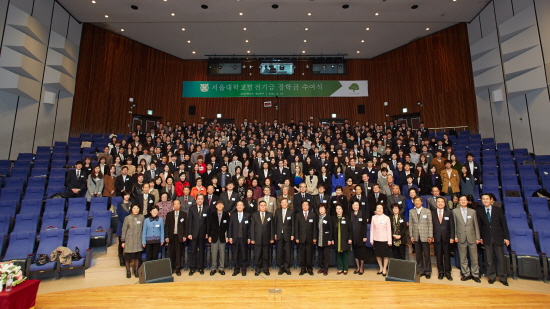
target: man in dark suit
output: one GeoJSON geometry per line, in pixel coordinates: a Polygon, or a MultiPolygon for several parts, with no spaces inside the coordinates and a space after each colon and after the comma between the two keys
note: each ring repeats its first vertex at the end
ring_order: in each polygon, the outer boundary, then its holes
{"type": "Polygon", "coordinates": [[[264,160],[262,157],[262,153],[261,151],[257,153],[257,157],[255,158],[254,158],[252,166],[253,171],[258,175],[260,174],[264,160]]]}
{"type": "Polygon", "coordinates": [[[267,205],[266,201],[261,201],[258,206],[260,210],[252,215],[251,234],[251,242],[254,246],[255,260],[256,269],[255,270],[255,276],[259,276],[263,267],[264,274],[270,275],[269,268],[269,261],[270,255],[269,250],[270,244],[274,243],[273,220],[273,214],[266,211],[267,205]]]}
{"type": "Polygon", "coordinates": [[[213,276],[216,272],[217,268],[221,275],[225,275],[224,267],[225,265],[225,245],[228,240],[227,235],[229,224],[229,214],[224,211],[224,204],[222,201],[218,201],[215,207],[217,211],[211,212],[209,216],[207,233],[209,236],[209,241],[211,244],[211,270],[210,275],[213,276]]]}
{"type": "Polygon", "coordinates": [[[487,276],[490,285],[496,281],[497,274],[502,285],[508,286],[507,278],[506,265],[504,258],[504,252],[503,245],[509,246],[509,232],[506,220],[502,208],[491,206],[491,197],[487,194],[482,194],[481,199],[483,205],[478,206],[476,210],[479,224],[482,243],[485,249],[485,255],[487,258],[487,276]],[[495,266],[493,255],[496,255],[497,265],[495,266]]]}
{"type": "Polygon", "coordinates": [[[248,264],[248,246],[251,241],[250,235],[251,215],[243,211],[245,207],[243,202],[239,201],[236,205],[236,213],[230,217],[228,235],[229,241],[232,246],[233,255],[233,259],[235,262],[235,268],[232,276],[238,275],[242,269],[242,276],[246,276],[246,271],[248,264]]]}
{"type": "MultiPolygon", "coordinates": [[[[326,190],[325,186],[323,185],[318,185],[317,190],[318,188],[318,194],[314,195],[313,196],[312,206],[316,208],[322,203],[328,204],[330,201],[331,196],[325,192],[326,190]]],[[[328,212],[328,208],[327,206],[327,210],[328,212]]]]}
{"type": "Polygon", "coordinates": [[[372,187],[373,187],[375,183],[371,183],[370,181],[370,177],[368,173],[365,168],[364,170],[363,168],[362,180],[360,184],[362,188],[362,191],[365,196],[369,197],[371,192],[372,192],[372,187]]]}
{"type": "Polygon", "coordinates": [[[388,215],[392,214],[392,206],[395,202],[396,203],[400,206],[400,213],[403,214],[405,210],[405,198],[400,192],[400,186],[396,184],[394,184],[390,189],[392,190],[391,195],[387,196],[387,206],[386,210],[388,215]]]}
{"type": "Polygon", "coordinates": [[[452,282],[450,258],[450,244],[454,243],[455,235],[455,229],[452,211],[446,208],[446,200],[442,197],[438,197],[436,203],[437,209],[432,211],[433,233],[435,253],[437,261],[438,279],[441,280],[445,277],[452,282]]]}
{"type": "Polygon", "coordinates": [[[278,274],[281,275],[286,272],[289,276],[291,274],[290,267],[292,263],[292,248],[293,250],[292,242],[294,239],[294,212],[288,209],[288,199],[284,198],[280,201],[280,208],[275,211],[274,226],[275,241],[277,242],[277,259],[280,269],[278,274]]]}
{"type": "Polygon", "coordinates": [[[150,190],[150,186],[149,183],[144,183],[142,186],[142,193],[136,195],[136,202],[139,204],[140,208],[140,213],[144,215],[146,218],[149,217],[149,214],[151,210],[155,205],[154,200],[154,196],[151,194],[149,194],[150,190]]]}
{"type": "Polygon", "coordinates": [[[440,189],[438,187],[434,186],[432,189],[431,194],[432,192],[432,197],[427,198],[426,201],[426,207],[431,210],[433,210],[437,209],[436,204],[436,202],[437,198],[442,197],[445,199],[447,205],[447,198],[440,195],[441,193],[440,189]]]}
{"type": "Polygon", "coordinates": [[[277,168],[273,170],[272,174],[273,182],[276,188],[276,190],[280,190],[282,185],[284,182],[285,178],[289,178],[290,176],[290,171],[288,168],[284,168],[283,165],[284,164],[283,160],[279,160],[277,168]]]}
{"type": "Polygon", "coordinates": [[[372,191],[368,199],[369,210],[369,214],[368,217],[371,218],[375,213],[376,209],[376,205],[381,204],[385,206],[386,206],[387,202],[387,196],[384,194],[380,192],[380,185],[375,183],[372,187],[372,191]]]}
{"type": "Polygon", "coordinates": [[[219,200],[223,201],[223,202],[225,206],[225,211],[231,214],[235,212],[235,206],[237,201],[239,200],[238,193],[233,191],[234,187],[234,185],[232,182],[228,182],[226,186],[226,190],[220,194],[220,196],[219,200]]]}
{"type": "Polygon", "coordinates": [[[213,186],[211,185],[210,184],[207,188],[207,193],[204,197],[206,206],[207,206],[210,208],[214,207],[216,203],[220,198],[219,196],[214,194],[215,190],[213,186]]]}
{"type": "Polygon", "coordinates": [[[351,205],[356,201],[359,203],[361,212],[368,215],[369,211],[369,208],[368,197],[363,194],[363,186],[359,185],[355,185],[355,195],[351,196],[349,201],[349,205],[348,214],[351,213],[351,205]]]}
{"type": "Polygon", "coordinates": [[[198,194],[196,200],[196,204],[189,209],[188,218],[189,216],[188,231],[189,234],[187,238],[190,240],[190,253],[189,262],[190,270],[189,275],[191,276],[197,269],[201,275],[204,274],[204,266],[205,258],[204,260],[205,244],[208,237],[207,233],[209,208],[204,203],[204,195],[198,194]]]}
{"type": "Polygon", "coordinates": [[[310,203],[307,201],[303,201],[301,205],[302,210],[296,213],[295,226],[295,236],[296,242],[299,246],[300,265],[301,269],[300,275],[304,275],[306,272],[313,276],[313,248],[317,241],[318,233],[318,220],[316,220],[316,215],[310,209],[310,203]]]}
{"type": "Polygon", "coordinates": [[[350,166],[345,170],[345,179],[352,178],[353,182],[353,184],[359,184],[361,180],[361,178],[362,172],[360,168],[356,167],[356,163],[355,158],[351,158],[349,162],[350,162],[350,166]]]}
{"type": "MultiPolygon", "coordinates": [[[[149,180],[154,179],[158,176],[161,172],[156,169],[156,164],[154,163],[150,163],[150,169],[144,173],[145,182],[149,182],[149,180]]],[[[174,173],[173,171],[172,173],[174,173]]]]}
{"type": "MultiPolygon", "coordinates": [[[[67,194],[69,198],[76,197],[82,197],[87,185],[87,176],[86,172],[82,168],[83,164],[81,161],[77,161],[75,165],[76,169],[69,171],[65,182],[67,189],[67,194]]],[[[117,191],[118,195],[121,193],[117,191]]]]}
{"type": "Polygon", "coordinates": [[[481,168],[479,164],[475,162],[474,161],[474,155],[468,152],[467,157],[467,161],[462,165],[466,167],[470,173],[474,178],[475,184],[478,185],[482,183],[481,172],[481,168]]]}
{"type": "Polygon", "coordinates": [[[300,212],[302,203],[305,201],[309,202],[311,205],[313,198],[309,193],[306,193],[306,187],[307,189],[305,182],[304,182],[299,185],[299,192],[294,195],[293,200],[293,204],[295,208],[295,212],[300,212]]]}
{"type": "Polygon", "coordinates": [[[171,173],[174,174],[178,169],[177,158],[176,156],[172,156],[171,159],[171,161],[167,164],[171,173]]]}
{"type": "Polygon", "coordinates": [[[130,176],[128,174],[128,168],[124,165],[121,169],[121,175],[118,176],[115,180],[116,195],[121,197],[122,192],[126,190],[132,191],[132,180],[130,176]]]}
{"type": "Polygon", "coordinates": [[[181,202],[178,200],[173,200],[173,206],[174,210],[166,214],[165,231],[165,241],[168,245],[172,269],[178,276],[181,276],[181,264],[183,256],[184,242],[186,241],[188,234],[187,228],[188,216],[184,211],[181,211],[181,202]]]}
{"type": "Polygon", "coordinates": [[[231,177],[229,173],[227,171],[227,164],[226,166],[225,164],[221,166],[221,172],[217,174],[218,185],[220,185],[222,189],[223,190],[231,181],[231,177]]]}

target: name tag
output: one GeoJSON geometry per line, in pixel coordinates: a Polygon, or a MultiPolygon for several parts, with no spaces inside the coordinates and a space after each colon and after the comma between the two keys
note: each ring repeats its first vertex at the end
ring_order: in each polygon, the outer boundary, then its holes
{"type": "Polygon", "coordinates": [[[246,224],[248,224],[248,221],[243,222],[246,224]]]}
{"type": "Polygon", "coordinates": [[[313,221],[313,219],[309,219],[309,222],[312,223],[313,221]]]}
{"type": "Polygon", "coordinates": [[[281,173],[284,175],[286,175],[286,172],[281,173]]]}
{"type": "Polygon", "coordinates": [[[449,220],[449,217],[444,217],[444,220],[449,220]]]}
{"type": "Polygon", "coordinates": [[[271,221],[271,218],[267,218],[267,221],[271,221]]]}
{"type": "Polygon", "coordinates": [[[471,216],[467,216],[467,219],[471,219],[471,216]]]}
{"type": "Polygon", "coordinates": [[[322,203],[326,203],[327,201],[326,200],[322,200],[322,203]]]}
{"type": "Polygon", "coordinates": [[[333,204],[336,204],[337,202],[338,201],[333,201],[333,204]]]}
{"type": "Polygon", "coordinates": [[[466,180],[470,180],[470,178],[468,177],[466,177],[466,180]]]}
{"type": "Polygon", "coordinates": [[[184,220],[184,218],[182,218],[181,217],[180,222],[183,222],[184,220]]]}
{"type": "Polygon", "coordinates": [[[474,169],[477,169],[479,167],[475,166],[474,169]]]}
{"type": "Polygon", "coordinates": [[[379,224],[386,224],[386,222],[384,220],[383,222],[379,222],[379,224]]]}
{"type": "Polygon", "coordinates": [[[421,217],[426,218],[427,218],[427,215],[424,215],[421,217]]]}
{"type": "Polygon", "coordinates": [[[255,205],[252,203],[250,203],[250,207],[253,207],[255,205]]]}
{"type": "Polygon", "coordinates": [[[356,172],[355,170],[355,174],[358,174],[357,170],[356,172]]]}
{"type": "Polygon", "coordinates": [[[398,205],[399,203],[401,206],[402,202],[403,201],[398,201],[398,205]]]}
{"type": "Polygon", "coordinates": [[[344,220],[340,222],[342,223],[340,224],[346,224],[346,221],[344,220]]]}
{"type": "Polygon", "coordinates": [[[160,228],[160,225],[155,225],[156,228],[160,228]]]}
{"type": "Polygon", "coordinates": [[[230,200],[235,201],[235,198],[234,197],[230,200]]]}
{"type": "Polygon", "coordinates": [[[384,203],[384,200],[380,200],[379,203],[384,203]]]}
{"type": "Polygon", "coordinates": [[[270,202],[272,203],[270,203],[268,204],[273,205],[273,202],[270,202]]]}
{"type": "Polygon", "coordinates": [[[326,231],[325,234],[328,234],[329,232],[330,231],[326,231]]]}
{"type": "Polygon", "coordinates": [[[325,220],[322,221],[324,222],[322,223],[327,224],[327,221],[325,220]]]}
{"type": "Polygon", "coordinates": [[[192,202],[188,202],[188,205],[192,205],[192,202]]]}
{"type": "Polygon", "coordinates": [[[368,190],[371,190],[371,187],[367,187],[368,190]]]}
{"type": "Polygon", "coordinates": [[[287,220],[291,220],[291,217],[287,217],[287,220]]]}
{"type": "Polygon", "coordinates": [[[365,205],[365,202],[361,202],[361,205],[365,205]]]}
{"type": "Polygon", "coordinates": [[[361,222],[363,221],[363,218],[359,218],[358,221],[361,222]]]}
{"type": "Polygon", "coordinates": [[[403,223],[405,221],[403,219],[399,219],[399,223],[403,223]]]}
{"type": "Polygon", "coordinates": [[[224,220],[221,222],[226,223],[227,223],[227,220],[224,220]]]}
{"type": "Polygon", "coordinates": [[[207,217],[207,214],[203,214],[203,217],[207,217]]]}
{"type": "Polygon", "coordinates": [[[137,221],[136,224],[141,224],[141,221],[137,221]]]}

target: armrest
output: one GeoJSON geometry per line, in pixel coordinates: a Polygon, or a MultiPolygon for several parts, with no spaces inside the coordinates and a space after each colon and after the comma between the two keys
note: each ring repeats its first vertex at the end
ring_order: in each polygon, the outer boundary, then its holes
{"type": "Polygon", "coordinates": [[[510,251],[510,256],[512,264],[512,275],[514,280],[518,280],[517,273],[517,256],[515,252],[516,251],[510,251]]]}
{"type": "Polygon", "coordinates": [[[111,246],[112,242],[112,235],[113,233],[111,228],[110,227],[107,231],[106,246],[107,247],[111,246]]]}
{"type": "Polygon", "coordinates": [[[29,277],[30,273],[30,266],[34,258],[34,253],[32,253],[27,256],[25,268],[25,276],[28,277],[29,277]]]}
{"type": "Polygon", "coordinates": [[[87,269],[91,266],[92,256],[92,249],[90,248],[86,250],[85,261],[85,266],[84,264],[85,269],[87,269]]]}
{"type": "Polygon", "coordinates": [[[543,281],[548,284],[549,283],[548,278],[548,259],[546,254],[545,253],[541,253],[541,256],[543,268],[543,281]]]}

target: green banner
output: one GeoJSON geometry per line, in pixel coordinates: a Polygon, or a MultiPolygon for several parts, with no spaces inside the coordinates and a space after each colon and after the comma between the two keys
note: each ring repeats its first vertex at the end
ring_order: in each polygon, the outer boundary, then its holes
{"type": "Polygon", "coordinates": [[[368,96],[368,83],[366,80],[358,81],[329,81],[320,80],[316,81],[183,81],[182,97],[200,97],[205,98],[226,97],[273,97],[277,96],[282,97],[364,97],[368,96]]]}

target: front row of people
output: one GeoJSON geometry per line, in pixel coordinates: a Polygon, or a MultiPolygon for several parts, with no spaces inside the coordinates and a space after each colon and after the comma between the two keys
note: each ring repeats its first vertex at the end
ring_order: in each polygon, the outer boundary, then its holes
{"type": "Polygon", "coordinates": [[[245,203],[238,201],[234,214],[224,211],[224,201],[217,201],[213,210],[204,204],[204,196],[199,194],[188,212],[182,211],[180,200],[174,200],[173,210],[166,215],[166,223],[158,215],[158,209],[155,205],[149,209],[150,216],[145,217],[138,203],[120,205],[132,212],[124,220],[120,236],[128,278],[132,264],[136,277],[142,248],[146,248],[148,260],[157,259],[159,247],[166,243],[169,249],[172,268],[177,275],[181,275],[181,265],[184,242],[188,241],[190,249],[189,264],[191,276],[197,271],[204,275],[205,261],[204,255],[206,242],[211,244],[211,264],[210,275],[218,273],[225,275],[225,252],[226,242],[231,245],[235,265],[233,275],[245,276],[248,265],[248,247],[253,244],[255,275],[269,275],[270,245],[275,244],[277,251],[278,274],[291,274],[292,254],[294,242],[299,248],[300,275],[313,275],[314,246],[318,246],[319,274],[328,275],[329,249],[333,245],[337,260],[337,274],[348,274],[348,251],[353,250],[356,267],[355,274],[363,275],[367,256],[366,241],[371,242],[379,267],[378,274],[385,276],[390,255],[398,259],[404,259],[408,228],[411,242],[416,250],[416,259],[421,276],[431,277],[430,243],[434,243],[437,260],[438,278],[452,280],[450,261],[450,244],[457,243],[461,264],[462,282],[471,279],[480,283],[477,244],[484,244],[487,257],[497,256],[497,267],[489,257],[487,276],[491,284],[495,282],[497,273],[502,284],[507,285],[503,254],[503,245],[509,245],[509,235],[502,209],[491,206],[490,196],[482,195],[482,205],[476,210],[469,208],[466,196],[459,197],[460,207],[453,210],[447,209],[443,197],[436,200],[437,210],[431,211],[424,207],[420,197],[413,198],[414,208],[410,210],[408,226],[398,203],[392,204],[390,217],[384,214],[385,206],[381,204],[376,206],[375,215],[371,218],[361,211],[358,200],[353,202],[348,215],[341,204],[321,203],[315,213],[307,200],[302,202],[300,212],[289,209],[289,201],[285,198],[281,199],[279,208],[273,213],[267,211],[267,202],[259,201],[257,213],[245,212],[245,203]],[[367,239],[367,227],[370,222],[370,239],[367,239]],[[335,207],[335,216],[331,217],[331,206],[335,207]]]}

